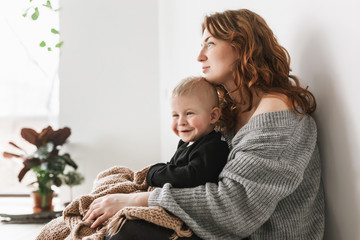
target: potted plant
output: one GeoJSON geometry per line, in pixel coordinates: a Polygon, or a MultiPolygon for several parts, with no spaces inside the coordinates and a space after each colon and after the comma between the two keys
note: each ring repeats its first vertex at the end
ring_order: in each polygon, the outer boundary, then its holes
{"type": "MultiPolygon", "coordinates": [[[[18,175],[18,180],[21,182],[26,173],[31,170],[36,174],[36,181],[30,184],[36,185],[37,189],[31,193],[35,202],[34,212],[49,211],[53,210],[52,202],[53,192],[52,185],[58,186],[58,187],[67,182],[61,179],[66,179],[66,175],[65,171],[65,167],[69,166],[76,170],[78,166],[71,158],[68,153],[60,154],[60,149],[70,135],[72,131],[67,127],[54,131],[50,125],[39,133],[30,128],[23,128],[21,131],[21,136],[30,143],[36,146],[36,151],[31,154],[26,153],[25,151],[13,142],[8,143],[21,151],[21,154],[17,154],[8,152],[4,152],[3,155],[6,158],[19,158],[23,160],[23,166],[18,175]]],[[[78,172],[77,175],[81,176],[78,172]]]]}

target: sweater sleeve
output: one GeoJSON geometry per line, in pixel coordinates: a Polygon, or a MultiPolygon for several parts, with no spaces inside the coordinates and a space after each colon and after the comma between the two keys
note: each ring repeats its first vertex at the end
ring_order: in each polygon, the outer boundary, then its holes
{"type": "Polygon", "coordinates": [[[149,206],[160,205],[180,218],[199,236],[203,238],[228,239],[237,239],[247,237],[264,223],[271,216],[279,201],[292,193],[302,181],[303,174],[316,145],[316,126],[304,119],[299,124],[288,126],[280,126],[262,127],[245,130],[236,136],[233,142],[234,145],[227,164],[220,175],[219,183],[207,183],[196,188],[182,189],[177,189],[168,184],[161,189],[157,189],[151,194],[148,202],[149,206]]]}
{"type": "Polygon", "coordinates": [[[148,185],[153,186],[162,187],[165,183],[169,183],[174,187],[180,188],[193,187],[210,182],[218,182],[218,177],[226,162],[229,151],[226,143],[221,141],[216,141],[214,140],[201,145],[200,147],[195,150],[190,154],[188,164],[181,166],[176,165],[174,162],[156,164],[149,169],[146,179],[148,185]]]}

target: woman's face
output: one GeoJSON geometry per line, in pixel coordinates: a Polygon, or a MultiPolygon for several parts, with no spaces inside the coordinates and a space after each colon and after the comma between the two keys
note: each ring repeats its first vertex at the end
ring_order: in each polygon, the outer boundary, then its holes
{"type": "Polygon", "coordinates": [[[206,79],[212,83],[221,84],[225,86],[229,90],[233,84],[233,78],[232,76],[234,63],[237,57],[235,50],[230,43],[224,40],[219,39],[215,38],[205,28],[202,38],[202,47],[199,55],[197,60],[202,63],[202,71],[206,79]]]}

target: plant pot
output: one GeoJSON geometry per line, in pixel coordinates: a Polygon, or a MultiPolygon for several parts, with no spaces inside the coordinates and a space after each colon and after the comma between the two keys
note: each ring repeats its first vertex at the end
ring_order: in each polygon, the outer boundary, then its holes
{"type": "Polygon", "coordinates": [[[52,204],[53,194],[55,193],[51,192],[47,194],[40,194],[39,192],[35,191],[34,190],[31,194],[34,200],[34,203],[33,212],[36,213],[49,211],[53,211],[54,210],[54,206],[52,204]]]}

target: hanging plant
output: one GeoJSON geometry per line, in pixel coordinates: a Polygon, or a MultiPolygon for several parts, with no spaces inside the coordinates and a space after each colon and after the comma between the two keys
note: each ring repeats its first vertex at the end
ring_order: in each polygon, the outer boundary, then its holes
{"type": "MultiPolygon", "coordinates": [[[[31,14],[31,19],[34,21],[38,20],[40,16],[40,12],[45,11],[59,12],[60,8],[55,9],[53,8],[50,0],[46,0],[46,2],[41,3],[37,5],[32,5],[26,9],[22,16],[26,18],[27,17],[31,14]]],[[[47,47],[47,51],[52,51],[54,46],[56,48],[61,48],[64,42],[60,41],[53,46],[53,47],[44,40],[39,43],[39,46],[43,48],[47,47]]],[[[52,34],[59,35],[60,35],[60,31],[55,28],[48,29],[52,34]]],[[[32,4],[33,0],[29,0],[32,4]]]]}

